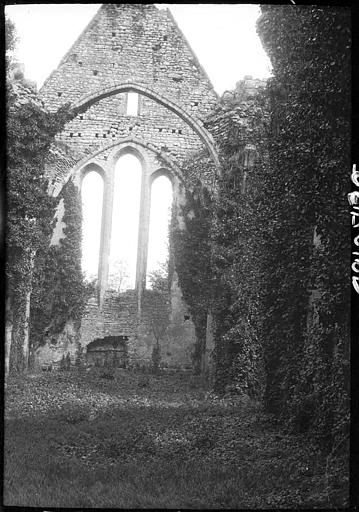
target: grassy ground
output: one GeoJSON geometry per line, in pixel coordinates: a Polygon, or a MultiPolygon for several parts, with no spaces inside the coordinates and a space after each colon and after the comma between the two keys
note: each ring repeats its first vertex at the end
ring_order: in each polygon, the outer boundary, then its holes
{"type": "Polygon", "coordinates": [[[179,373],[159,376],[116,370],[114,378],[98,368],[87,372],[58,372],[9,378],[6,394],[4,501],[6,505],[42,507],[153,508],[322,508],[347,506],[348,480],[345,467],[310,445],[304,437],[290,436],[261,411],[260,405],[240,398],[218,399],[203,391],[193,376],[179,373]]]}

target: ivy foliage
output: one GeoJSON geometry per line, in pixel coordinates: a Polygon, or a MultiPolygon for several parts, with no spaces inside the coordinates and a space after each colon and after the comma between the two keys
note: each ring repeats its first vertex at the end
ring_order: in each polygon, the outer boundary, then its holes
{"type": "MultiPolygon", "coordinates": [[[[298,431],[311,433],[326,447],[338,446],[347,434],[349,407],[348,393],[349,371],[349,282],[350,228],[347,213],[345,170],[350,168],[350,79],[350,29],[348,9],[342,8],[263,6],[257,28],[263,44],[272,61],[274,76],[268,81],[266,90],[251,101],[233,93],[229,101],[222,101],[205,123],[217,141],[221,165],[220,174],[210,201],[205,202],[205,185],[192,186],[184,210],[186,229],[176,233],[176,267],[184,297],[190,308],[199,339],[204,335],[205,312],[211,309],[215,322],[216,391],[223,393],[230,385],[240,392],[263,397],[265,408],[298,431]],[[248,157],[248,143],[254,152],[255,160],[248,157]]],[[[193,164],[200,177],[206,164],[203,156],[193,164]]]]}
{"type": "MultiPolygon", "coordinates": [[[[7,236],[6,240],[7,250],[7,259],[6,272],[8,280],[8,294],[13,294],[20,290],[26,281],[25,277],[29,275],[30,263],[29,255],[39,249],[48,238],[50,231],[48,220],[53,217],[54,199],[48,196],[47,191],[48,183],[43,174],[46,158],[55,135],[71,117],[71,112],[67,105],[54,114],[49,114],[43,109],[40,101],[36,98],[36,94],[20,82],[12,80],[8,73],[6,82],[7,90],[6,104],[7,110],[7,149],[6,154],[7,162],[7,236]]],[[[7,72],[16,63],[14,55],[17,38],[14,24],[6,17],[5,27],[7,72]]]]}
{"type": "Polygon", "coordinates": [[[350,164],[350,16],[347,8],[262,6],[262,14],[258,23],[258,31],[264,47],[272,61],[274,77],[268,85],[271,121],[268,136],[269,163],[265,176],[265,183],[268,206],[268,224],[264,237],[266,252],[267,283],[264,306],[264,343],[267,381],[265,403],[268,410],[287,418],[300,430],[311,430],[328,443],[347,427],[349,366],[348,355],[349,331],[349,283],[346,273],[349,267],[350,235],[346,204],[347,183],[344,177],[350,164]]]}
{"type": "Polygon", "coordinates": [[[7,321],[12,324],[11,369],[21,370],[27,367],[27,362],[23,361],[26,339],[26,302],[33,285],[33,274],[35,255],[48,245],[51,231],[51,222],[54,214],[55,200],[48,195],[48,181],[44,174],[45,163],[55,136],[72,117],[73,113],[67,104],[55,113],[50,113],[45,110],[35,91],[31,89],[21,75],[12,75],[11,71],[16,63],[15,52],[17,39],[14,26],[10,20],[6,19],[5,26],[7,48],[6,49],[7,78],[6,87],[6,129],[7,133],[6,158],[6,203],[7,208],[6,227],[6,269],[7,287],[6,291],[7,305],[7,321]]]}
{"type": "Polygon", "coordinates": [[[63,329],[67,321],[79,322],[83,314],[87,300],[94,291],[93,286],[85,282],[81,267],[82,213],[80,192],[71,179],[63,188],[58,197],[58,201],[64,200],[64,213],[62,221],[65,225],[63,231],[64,237],[60,239],[58,245],[47,246],[43,251],[38,253],[35,275],[35,284],[32,296],[31,310],[32,310],[31,320],[32,346],[36,347],[46,342],[49,337],[56,343],[57,336],[63,329]]]}
{"type": "Polygon", "coordinates": [[[169,291],[170,286],[169,271],[169,257],[165,262],[161,264],[155,269],[148,274],[148,279],[152,290],[165,293],[169,291]]]}
{"type": "Polygon", "coordinates": [[[265,170],[264,163],[266,134],[267,102],[264,93],[259,93],[255,98],[244,100],[241,95],[234,95],[231,100],[222,102],[207,122],[208,127],[217,137],[221,166],[221,175],[218,180],[212,230],[213,271],[216,276],[217,287],[214,311],[216,330],[215,334],[216,342],[215,354],[216,364],[216,375],[215,388],[217,392],[224,392],[227,388],[256,397],[261,396],[263,389],[263,377],[261,336],[262,316],[260,300],[264,282],[262,255],[262,239],[260,234],[265,218],[265,201],[263,197],[262,178],[265,170]]]}
{"type": "Polygon", "coordinates": [[[45,160],[55,136],[69,119],[71,115],[69,108],[64,107],[54,114],[49,114],[38,104],[31,100],[21,104],[11,82],[8,82],[7,93],[7,249],[7,264],[6,268],[8,281],[11,293],[19,292],[26,281],[26,277],[30,271],[28,256],[48,243],[51,230],[50,226],[54,214],[55,200],[47,194],[48,182],[44,175],[45,160]]]}
{"type": "MultiPolygon", "coordinates": [[[[26,301],[31,293],[30,314],[30,344],[33,349],[44,342],[47,334],[51,335],[60,332],[68,319],[77,320],[81,317],[88,291],[83,282],[81,270],[81,203],[78,191],[71,182],[66,186],[58,198],[51,197],[48,193],[48,180],[45,174],[45,166],[56,136],[75,114],[67,104],[54,113],[47,112],[37,95],[20,76],[11,77],[9,72],[7,79],[7,182],[6,257],[7,297],[9,305],[8,315],[13,324],[11,353],[12,369],[21,370],[27,367],[27,362],[22,360],[26,341],[25,331],[27,322],[26,301]],[[54,215],[59,199],[63,199],[65,206],[65,237],[58,247],[50,247],[50,239],[54,225],[54,215]]],[[[14,52],[16,43],[15,27],[10,20],[6,20],[7,70],[10,71],[15,62],[14,52]]]]}
{"type": "Polygon", "coordinates": [[[216,372],[215,391],[222,394],[230,386],[240,393],[256,396],[262,393],[263,381],[262,361],[259,340],[260,315],[259,310],[259,292],[261,287],[259,242],[256,237],[258,216],[258,187],[253,185],[260,183],[263,168],[260,163],[248,173],[247,142],[256,142],[258,148],[262,145],[265,113],[265,97],[247,102],[233,96],[229,101],[222,101],[207,120],[206,126],[217,139],[221,167],[216,179],[215,192],[203,184],[211,183],[207,178],[208,171],[212,172],[212,183],[216,172],[202,154],[188,164],[183,172],[187,176],[193,176],[195,170],[202,180],[190,186],[182,212],[186,228],[175,231],[175,260],[181,288],[196,328],[197,343],[194,360],[200,372],[206,340],[207,314],[211,313],[214,320],[216,345],[215,350],[216,372]]]}
{"type": "MultiPolygon", "coordinates": [[[[195,371],[200,374],[202,358],[206,340],[207,315],[212,305],[214,283],[211,262],[211,224],[213,212],[212,204],[213,200],[208,190],[199,183],[186,193],[186,203],[182,206],[180,214],[184,221],[184,229],[178,225],[175,214],[172,218],[171,235],[175,266],[181,290],[195,326],[197,342],[195,349],[192,355],[195,371]]],[[[199,161],[188,163],[187,171],[199,161]]]]}

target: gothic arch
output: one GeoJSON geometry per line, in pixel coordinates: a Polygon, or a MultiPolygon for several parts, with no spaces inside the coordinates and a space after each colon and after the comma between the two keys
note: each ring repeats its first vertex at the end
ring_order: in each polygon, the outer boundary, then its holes
{"type": "Polygon", "coordinates": [[[108,198],[109,212],[111,228],[109,240],[109,261],[107,287],[112,282],[112,286],[119,286],[134,289],[136,280],[138,246],[141,227],[141,208],[143,200],[144,189],[146,185],[146,175],[149,164],[147,155],[134,145],[127,145],[113,149],[108,158],[108,166],[111,177],[112,191],[108,198]],[[122,270],[122,284],[117,282],[116,276],[120,268],[116,268],[115,261],[120,264],[122,270]],[[125,269],[126,278],[123,273],[125,269]]]}
{"type": "Polygon", "coordinates": [[[114,145],[113,148],[107,158],[107,161],[109,168],[112,168],[121,157],[127,154],[130,154],[134,156],[140,161],[142,168],[142,174],[145,173],[149,166],[148,159],[145,151],[143,151],[144,146],[138,143],[138,141],[132,140],[124,140],[114,145]]]}
{"type": "Polygon", "coordinates": [[[107,180],[107,176],[102,166],[98,164],[95,162],[89,162],[89,163],[83,166],[80,170],[79,181],[80,179],[80,187],[81,187],[83,179],[88,173],[93,171],[98,173],[103,179],[105,185],[107,180]]]}
{"type": "Polygon", "coordinates": [[[152,172],[150,176],[150,185],[152,185],[155,180],[159,177],[164,176],[169,179],[173,186],[174,181],[174,177],[172,172],[168,169],[164,167],[162,167],[152,172]]]}
{"type": "Polygon", "coordinates": [[[118,84],[98,90],[82,97],[73,105],[76,112],[80,113],[88,108],[93,104],[104,98],[123,92],[133,91],[148,97],[175,113],[195,131],[207,148],[217,166],[219,166],[219,162],[215,147],[214,142],[211,136],[205,128],[181,107],[171,100],[143,85],[137,83],[128,82],[118,84]]]}
{"type": "Polygon", "coordinates": [[[151,173],[149,181],[149,206],[148,235],[146,251],[146,258],[144,271],[145,275],[145,288],[150,289],[149,277],[152,272],[162,268],[159,263],[164,264],[170,260],[171,262],[169,266],[173,267],[173,256],[168,246],[169,238],[169,224],[171,221],[172,209],[175,204],[175,181],[173,173],[169,170],[165,168],[159,168],[151,173]]]}
{"type": "MultiPolygon", "coordinates": [[[[157,146],[131,136],[124,139],[113,142],[104,147],[100,148],[90,155],[84,157],[73,167],[69,170],[62,180],[56,183],[52,187],[52,194],[55,198],[60,192],[65,183],[73,176],[78,187],[80,183],[80,178],[78,175],[86,165],[93,165],[100,169],[104,176],[104,180],[108,179],[106,171],[107,165],[107,161],[100,161],[96,158],[102,153],[115,148],[126,147],[130,147],[147,149],[156,154],[157,158],[164,162],[166,165],[176,176],[183,184],[184,180],[180,169],[176,163],[167,155],[160,150],[157,146]]],[[[108,162],[111,157],[111,153],[107,160],[108,162]]]]}
{"type": "Polygon", "coordinates": [[[82,269],[90,276],[98,276],[98,271],[101,254],[101,243],[104,219],[105,203],[105,196],[107,184],[106,176],[101,166],[91,163],[81,168],[78,178],[80,182],[82,209],[82,269]],[[92,183],[92,191],[95,179],[96,195],[91,194],[91,190],[83,186],[84,182],[88,177],[92,183]],[[100,189],[103,192],[99,194],[100,189]]]}

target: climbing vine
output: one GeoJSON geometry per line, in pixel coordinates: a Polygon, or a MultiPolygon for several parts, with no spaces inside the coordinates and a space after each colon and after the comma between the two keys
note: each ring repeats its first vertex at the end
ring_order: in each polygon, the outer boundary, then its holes
{"type": "Polygon", "coordinates": [[[185,168],[184,174],[191,177],[196,172],[201,178],[201,182],[192,184],[186,198],[186,205],[182,208],[185,221],[185,229],[175,232],[175,261],[181,287],[195,324],[198,342],[194,356],[198,370],[206,340],[207,313],[211,312],[215,325],[215,356],[216,367],[215,390],[221,394],[231,386],[238,392],[256,396],[262,393],[263,383],[262,358],[259,340],[260,317],[259,312],[259,301],[261,261],[260,245],[261,237],[255,237],[262,225],[257,214],[261,179],[263,168],[258,158],[256,167],[251,166],[250,173],[246,168],[246,146],[249,140],[256,143],[258,152],[262,151],[265,110],[265,98],[258,98],[245,103],[242,98],[235,98],[218,106],[207,120],[206,126],[215,136],[218,144],[221,167],[216,179],[215,188],[206,187],[202,184],[211,182],[201,177],[206,175],[202,168],[212,171],[212,183],[216,172],[202,154],[185,168]]]}
{"type": "MultiPolygon", "coordinates": [[[[333,446],[334,440],[346,435],[348,426],[349,340],[349,281],[347,277],[350,251],[349,223],[347,213],[345,169],[349,169],[349,98],[349,63],[350,35],[348,10],[340,8],[296,8],[263,6],[258,28],[264,46],[272,60],[274,76],[268,82],[266,90],[249,100],[235,93],[215,109],[205,124],[217,141],[221,167],[210,201],[204,201],[206,187],[191,185],[184,211],[186,229],[176,233],[176,265],[185,299],[190,306],[199,339],[204,336],[205,311],[212,310],[215,321],[216,391],[223,392],[230,387],[255,396],[263,396],[265,407],[297,430],[313,433],[324,446],[333,446]],[[248,147],[254,154],[252,160],[248,154],[248,147]]],[[[203,155],[195,164],[196,171],[185,176],[201,175],[200,165],[205,166],[203,155]]]]}
{"type": "Polygon", "coordinates": [[[58,197],[59,201],[63,200],[64,214],[62,221],[65,225],[63,232],[64,237],[59,239],[59,244],[47,247],[38,255],[35,276],[35,283],[31,307],[32,312],[31,319],[32,346],[36,347],[44,343],[50,338],[56,343],[57,336],[63,329],[67,321],[79,322],[82,316],[88,298],[94,290],[91,285],[85,283],[81,267],[81,245],[82,235],[81,230],[82,222],[81,199],[79,190],[71,180],[63,188],[58,197]]]}
{"type": "Polygon", "coordinates": [[[262,14],[258,24],[259,35],[272,63],[274,76],[267,87],[270,100],[271,126],[268,137],[269,161],[265,176],[268,205],[268,228],[265,240],[267,249],[265,256],[268,283],[264,305],[264,342],[267,380],[265,403],[268,410],[288,419],[294,426],[302,431],[311,430],[323,442],[330,444],[337,435],[342,435],[348,425],[348,403],[349,283],[346,272],[349,267],[350,239],[347,218],[345,169],[349,169],[350,143],[350,32],[349,11],[345,8],[300,7],[293,9],[282,6],[262,6],[262,14]]]}
{"type": "Polygon", "coordinates": [[[223,393],[227,388],[256,397],[261,396],[264,382],[261,337],[262,318],[260,301],[264,282],[262,255],[263,250],[261,233],[265,220],[265,202],[263,196],[262,180],[266,149],[266,136],[267,102],[264,93],[259,93],[251,98],[245,98],[236,92],[231,98],[222,102],[208,120],[207,126],[217,138],[221,163],[221,175],[218,182],[212,233],[212,243],[214,270],[221,285],[217,289],[215,313],[216,330],[215,334],[216,344],[215,350],[216,370],[215,390],[223,393]]]}
{"type": "MultiPolygon", "coordinates": [[[[60,329],[66,315],[77,320],[81,314],[83,301],[83,288],[78,253],[80,240],[81,212],[71,201],[79,201],[77,193],[71,200],[71,185],[62,193],[68,207],[64,221],[67,225],[65,232],[69,239],[63,240],[60,251],[49,247],[55,209],[58,200],[48,194],[48,180],[45,175],[45,167],[55,136],[75,114],[66,104],[55,113],[47,112],[36,92],[29,87],[20,73],[13,77],[8,73],[7,80],[7,171],[6,268],[7,286],[6,293],[7,317],[6,350],[13,370],[21,371],[27,368],[28,339],[30,322],[30,343],[35,346],[43,341],[46,328],[52,333],[60,329]],[[57,277],[52,279],[51,272],[57,277]]],[[[14,55],[16,38],[14,25],[6,19],[7,63],[7,72],[16,66],[14,55]]]]}
{"type": "MultiPolygon", "coordinates": [[[[67,105],[54,114],[46,112],[36,94],[22,81],[21,76],[13,79],[9,74],[7,78],[7,144],[6,161],[7,165],[6,180],[7,201],[6,236],[6,294],[7,326],[6,349],[13,370],[22,371],[27,365],[25,359],[27,339],[27,326],[25,322],[27,315],[29,293],[32,289],[32,278],[36,253],[44,248],[49,242],[51,220],[54,213],[54,199],[47,194],[48,182],[44,175],[45,162],[55,135],[73,115],[67,105]]],[[[11,23],[6,22],[7,41],[10,46],[7,56],[7,71],[11,70],[14,63],[13,51],[15,42],[14,27],[11,23]]]]}
{"type": "MultiPolygon", "coordinates": [[[[192,356],[195,370],[198,374],[201,370],[201,365],[206,339],[207,315],[211,308],[213,297],[213,277],[211,263],[211,255],[210,234],[212,214],[212,205],[213,199],[207,189],[198,182],[186,194],[186,203],[181,208],[180,214],[184,221],[184,229],[178,225],[175,210],[172,219],[171,237],[174,255],[175,267],[184,299],[189,308],[190,313],[195,326],[197,342],[192,356]]],[[[185,171],[189,172],[192,165],[198,164],[197,160],[188,165],[185,171]]]]}

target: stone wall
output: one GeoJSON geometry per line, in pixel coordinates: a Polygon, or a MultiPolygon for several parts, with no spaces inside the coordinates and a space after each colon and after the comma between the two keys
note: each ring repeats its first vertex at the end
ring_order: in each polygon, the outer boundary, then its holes
{"type": "Polygon", "coordinates": [[[66,324],[63,330],[54,343],[55,339],[50,339],[42,346],[38,347],[34,355],[34,367],[37,368],[50,364],[55,368],[59,368],[61,360],[63,356],[69,354],[73,365],[75,362],[79,338],[78,329],[70,319],[66,324]]]}
{"type": "Polygon", "coordinates": [[[142,95],[139,96],[139,116],[131,116],[126,114],[126,99],[127,93],[120,93],[98,101],[82,114],[77,116],[74,120],[67,124],[65,131],[57,139],[67,144],[71,149],[75,149],[81,158],[91,155],[100,151],[117,142],[130,137],[154,145],[162,152],[179,162],[191,154],[204,149],[204,145],[200,138],[186,122],[168,109],[153,100],[142,95]]]}
{"type": "Polygon", "coordinates": [[[156,341],[154,331],[159,322],[163,322],[167,326],[160,340],[162,362],[164,366],[173,367],[190,368],[192,364],[192,356],[196,340],[194,326],[182,297],[181,291],[178,285],[178,279],[175,272],[170,292],[159,297],[156,293],[149,291],[144,292],[140,309],[138,305],[138,296],[136,292],[131,290],[121,293],[106,291],[102,308],[98,307],[97,301],[94,297],[88,304],[86,313],[83,319],[80,334],[81,345],[86,353],[88,345],[96,339],[103,339],[109,336],[127,336],[127,348],[130,364],[148,365],[151,361],[152,350],[156,341]]]}
{"type": "MultiPolygon", "coordinates": [[[[75,109],[76,115],[58,136],[46,168],[46,172],[52,184],[52,194],[57,195],[66,181],[71,178],[80,187],[82,177],[87,170],[97,170],[104,177],[103,215],[99,273],[99,301],[90,300],[79,334],[80,343],[85,348],[95,340],[111,336],[127,336],[129,357],[134,361],[150,361],[154,340],[150,327],[151,306],[145,299],[144,285],[145,281],[152,177],[162,172],[171,177],[173,185],[173,200],[181,222],[179,205],[183,204],[187,182],[181,171],[182,163],[198,153],[206,153],[211,161],[216,162],[216,152],[212,137],[204,126],[204,120],[218,100],[210,81],[168,10],[159,10],[154,5],[136,4],[104,4],[40,90],[40,96],[47,108],[52,111],[69,102],[75,109]],[[116,296],[107,289],[108,268],[113,204],[114,171],[118,157],[129,152],[136,155],[142,163],[142,183],[136,289],[116,296]],[[139,100],[137,116],[127,114],[128,92],[137,92],[139,100]]],[[[169,326],[161,342],[163,363],[170,366],[190,366],[195,340],[194,326],[188,315],[175,275],[168,297],[169,315],[169,326]]],[[[62,235],[61,219],[64,213],[59,206],[56,231],[51,242],[57,244],[62,235]]],[[[41,353],[49,356],[54,352],[43,349],[41,353]]]]}
{"type": "Polygon", "coordinates": [[[208,78],[168,10],[159,10],[154,5],[138,4],[103,4],[91,22],[62,60],[57,68],[46,81],[40,92],[44,100],[53,109],[69,101],[74,102],[81,98],[121,83],[129,82],[143,84],[177,103],[197,118],[201,118],[216,101],[217,97],[208,78]]]}
{"type": "Polygon", "coordinates": [[[158,10],[153,5],[137,4],[106,4],[101,7],[95,17],[44,84],[39,93],[47,108],[54,110],[67,103],[78,106],[91,99],[90,103],[68,124],[57,139],[62,145],[62,151],[57,147],[54,158],[46,165],[49,178],[60,182],[68,178],[74,165],[74,158],[80,165],[95,156],[104,159],[103,151],[125,140],[139,141],[151,146],[179,167],[182,161],[193,153],[210,148],[213,156],[214,146],[210,136],[203,126],[203,121],[218,99],[208,78],[168,10],[158,10]],[[131,84],[130,91],[139,88],[139,115],[133,116],[126,115],[127,92],[126,87],[131,84]],[[63,148],[68,147],[66,158],[63,148]]]}

